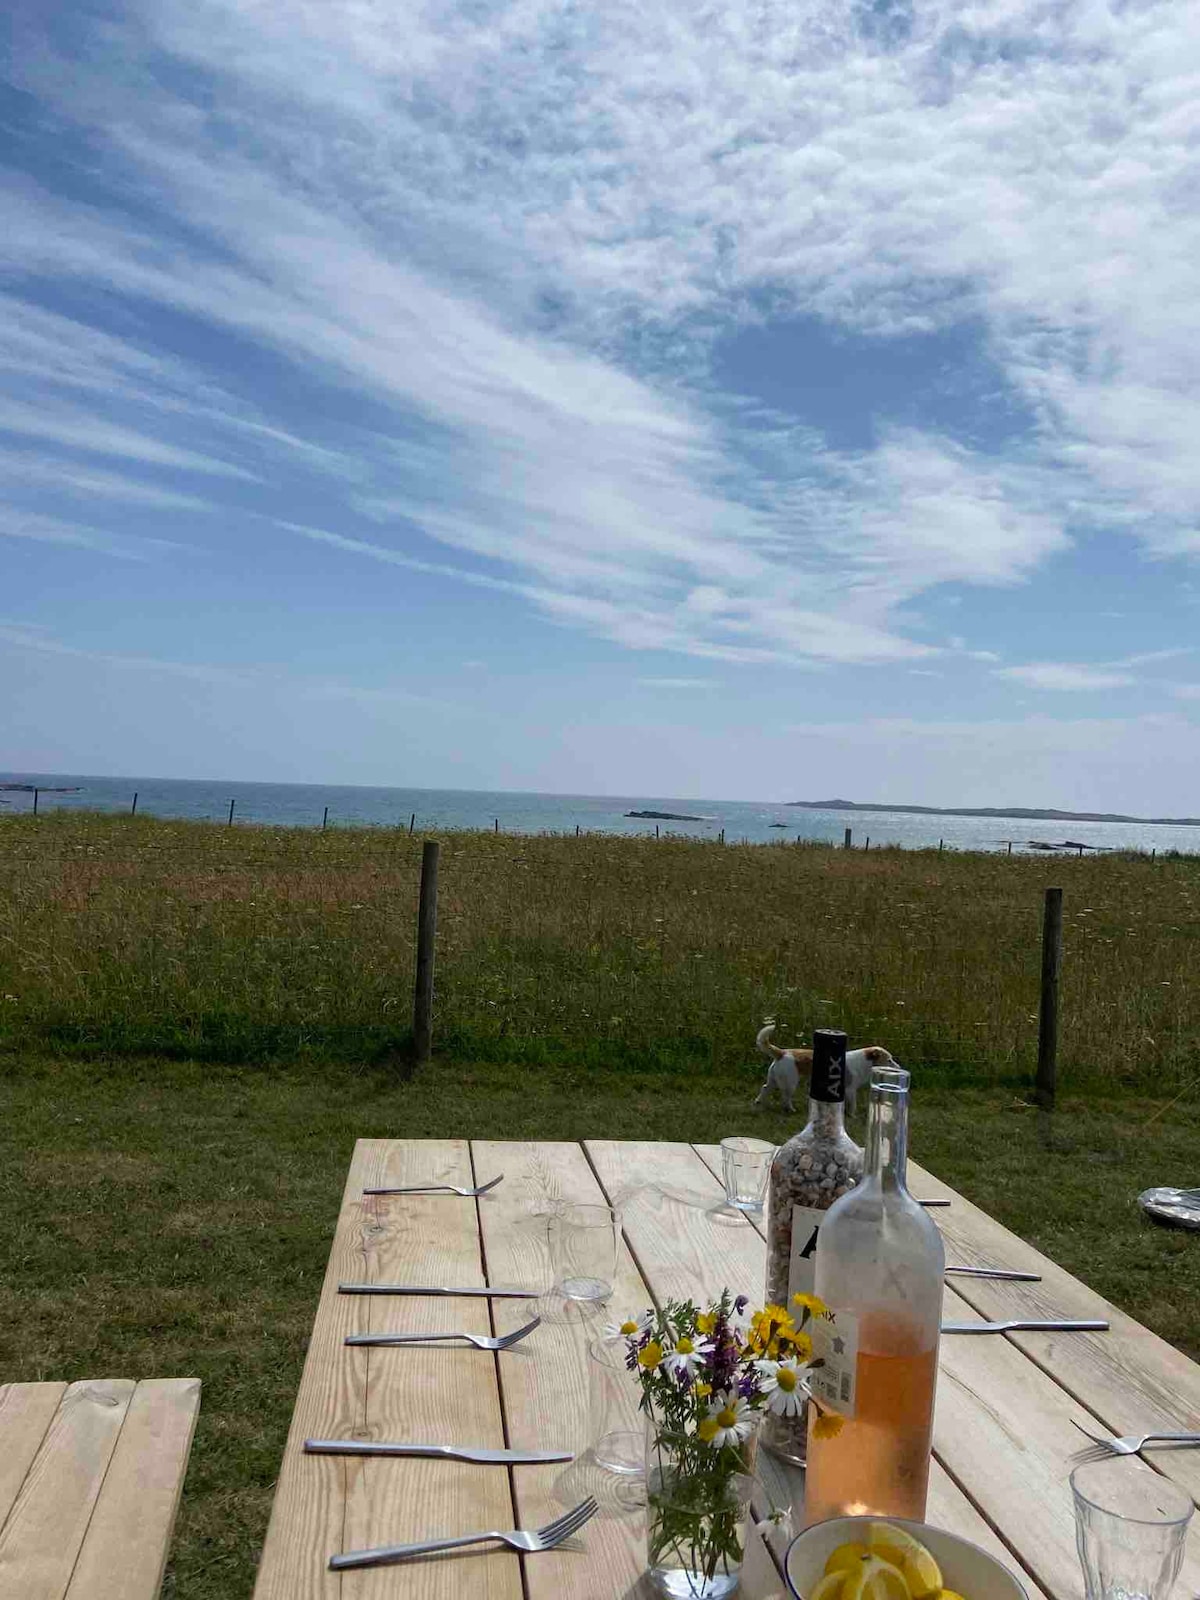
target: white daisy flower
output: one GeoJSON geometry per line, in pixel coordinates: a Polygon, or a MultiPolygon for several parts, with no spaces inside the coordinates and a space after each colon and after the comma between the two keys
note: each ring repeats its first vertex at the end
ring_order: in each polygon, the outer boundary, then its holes
{"type": "Polygon", "coordinates": [[[700,1423],[698,1431],[701,1438],[718,1450],[726,1445],[736,1446],[750,1433],[753,1421],[747,1402],[732,1390],[713,1396],[706,1418],[700,1423]]]}
{"type": "Polygon", "coordinates": [[[672,1377],[682,1373],[693,1374],[713,1350],[713,1341],[698,1336],[694,1338],[685,1335],[678,1338],[674,1346],[665,1358],[664,1365],[672,1377]]]}
{"type": "Polygon", "coordinates": [[[649,1327],[653,1320],[653,1312],[648,1310],[636,1318],[631,1317],[619,1322],[613,1321],[606,1324],[604,1331],[606,1337],[613,1338],[640,1337],[649,1327]]]}
{"type": "Polygon", "coordinates": [[[767,1409],[776,1414],[791,1418],[799,1414],[808,1395],[805,1370],[794,1356],[781,1361],[761,1360],[755,1363],[766,1399],[767,1409]]]}

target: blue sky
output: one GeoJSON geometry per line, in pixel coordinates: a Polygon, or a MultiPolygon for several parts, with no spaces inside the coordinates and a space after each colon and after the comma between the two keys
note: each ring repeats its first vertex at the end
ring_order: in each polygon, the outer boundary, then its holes
{"type": "Polygon", "coordinates": [[[0,105],[0,765],[11,769],[786,799],[817,796],[1200,813],[1200,297],[1200,12],[1185,0],[934,0],[918,8],[895,0],[616,0],[597,8],[544,0],[18,0],[0,105]]]}

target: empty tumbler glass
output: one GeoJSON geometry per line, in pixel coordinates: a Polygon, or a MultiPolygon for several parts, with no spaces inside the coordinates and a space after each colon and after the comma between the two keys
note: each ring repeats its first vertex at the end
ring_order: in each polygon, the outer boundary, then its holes
{"type": "Polygon", "coordinates": [[[1183,1560],[1186,1530],[1193,1511],[1191,1496],[1135,1458],[1114,1457],[1076,1467],[1070,1479],[1075,1505],[1077,1547],[1085,1579],[1087,1600],[1167,1600],[1183,1560]]]}
{"type": "Polygon", "coordinates": [[[620,1232],[619,1214],[609,1206],[598,1204],[564,1204],[551,1219],[551,1237],[556,1287],[569,1299],[586,1302],[605,1300],[612,1294],[620,1232]]]}
{"type": "Polygon", "coordinates": [[[624,1337],[606,1337],[590,1342],[588,1352],[591,1448],[596,1463],[607,1471],[629,1476],[641,1476],[644,1472],[644,1427],[639,1411],[641,1390],[637,1375],[627,1367],[628,1344],[624,1337]]]}
{"type": "Polygon", "coordinates": [[[769,1141],[751,1137],[729,1137],[721,1141],[724,1185],[728,1203],[739,1210],[757,1213],[763,1210],[767,1184],[776,1147],[769,1141]]]}

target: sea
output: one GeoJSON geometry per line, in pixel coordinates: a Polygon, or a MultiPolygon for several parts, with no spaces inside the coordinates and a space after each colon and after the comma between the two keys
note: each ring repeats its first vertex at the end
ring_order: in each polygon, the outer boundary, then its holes
{"type": "Polygon", "coordinates": [[[848,826],[855,846],[921,848],[1027,853],[1046,845],[1083,844],[1092,849],[1200,853],[1200,827],[1131,823],[1058,821],[796,808],[780,803],[651,796],[610,796],[243,782],[0,772],[0,818],[33,810],[34,794],[3,789],[4,783],[38,786],[37,811],[82,810],[129,814],[136,804],[136,814],[228,824],[231,812],[234,826],[270,825],[355,828],[414,828],[418,831],[496,829],[510,834],[597,833],[626,836],[681,835],[740,843],[778,843],[796,838],[841,844],[848,826]],[[680,820],[630,817],[632,810],[682,813],[680,820]]]}

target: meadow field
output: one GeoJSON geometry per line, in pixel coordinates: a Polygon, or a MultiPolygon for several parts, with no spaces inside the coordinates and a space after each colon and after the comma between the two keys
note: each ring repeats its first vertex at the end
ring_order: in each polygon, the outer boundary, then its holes
{"type": "Polygon", "coordinates": [[[913,1155],[1172,1342],[1200,1359],[1200,1236],[1153,1228],[1137,1212],[1136,1193],[1152,1184],[1200,1182],[1200,1002],[1193,976],[1200,932],[1200,858],[1032,859],[639,840],[450,834],[443,837],[434,1060],[412,1073],[407,1051],[421,839],[401,833],[273,830],[55,815],[0,821],[0,1380],[196,1374],[204,1381],[202,1409],[164,1593],[173,1600],[248,1600],[347,1166],[356,1136],[711,1139],[739,1131],[785,1139],[800,1119],[751,1107],[763,1071],[752,1036],[768,1015],[788,1039],[824,1022],[887,1045],[913,1070],[913,1155]],[[1059,1110],[1047,1118],[1027,1104],[1035,1051],[1042,891],[1057,882],[1066,894],[1059,1110]]]}

